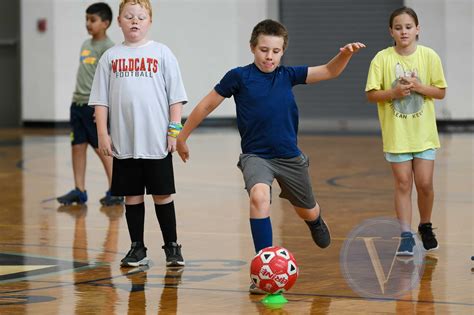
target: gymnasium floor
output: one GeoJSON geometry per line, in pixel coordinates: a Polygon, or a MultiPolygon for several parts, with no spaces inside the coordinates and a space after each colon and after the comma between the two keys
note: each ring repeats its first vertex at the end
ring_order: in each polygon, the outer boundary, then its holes
{"type": "MultiPolygon", "coordinates": [[[[121,270],[118,264],[130,247],[123,207],[101,207],[98,201],[107,189],[106,179],[99,161],[89,149],[87,177],[88,205],[60,207],[53,198],[72,189],[73,183],[69,142],[66,130],[0,130],[0,188],[3,193],[0,202],[0,314],[416,314],[474,314],[474,287],[471,257],[474,253],[473,230],[473,174],[474,134],[441,134],[442,149],[438,153],[435,169],[435,201],[433,221],[441,248],[433,255],[418,255],[416,261],[399,261],[392,255],[386,260],[387,247],[377,247],[383,272],[374,277],[376,266],[368,263],[364,270],[358,269],[368,251],[353,251],[349,260],[341,259],[356,232],[373,220],[380,223],[372,232],[376,236],[384,230],[383,222],[394,216],[391,172],[381,153],[380,136],[326,136],[306,135],[300,136],[300,147],[311,159],[310,169],[315,192],[332,232],[333,244],[323,251],[315,246],[305,225],[294,213],[287,202],[278,198],[279,186],[273,186],[272,219],[275,245],[286,247],[295,255],[300,271],[297,283],[285,296],[289,301],[282,309],[270,309],[259,302],[262,296],[248,295],[249,263],[254,255],[248,220],[248,199],[236,162],[240,151],[238,133],[233,130],[201,130],[190,138],[191,160],[185,165],[174,155],[177,190],[176,201],[179,238],[187,264],[184,269],[165,270],[161,236],[150,197],[147,201],[145,240],[153,265],[147,270],[121,270]]],[[[416,205],[413,226],[418,223],[416,205]]]]}

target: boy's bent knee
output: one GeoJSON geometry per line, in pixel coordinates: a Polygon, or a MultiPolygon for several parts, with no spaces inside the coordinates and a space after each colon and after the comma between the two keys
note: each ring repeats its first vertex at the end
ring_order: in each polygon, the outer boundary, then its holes
{"type": "Polygon", "coordinates": [[[256,184],[251,188],[250,193],[250,199],[253,200],[261,202],[268,201],[270,200],[270,187],[266,184],[258,183],[260,184],[256,184]]]}

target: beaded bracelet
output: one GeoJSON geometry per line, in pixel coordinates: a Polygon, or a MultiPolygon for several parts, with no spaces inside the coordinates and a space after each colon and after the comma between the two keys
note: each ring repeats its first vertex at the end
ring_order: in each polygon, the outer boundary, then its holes
{"type": "Polygon", "coordinates": [[[179,134],[183,127],[181,123],[179,122],[170,122],[168,128],[168,136],[175,138],[177,138],[179,134]]]}

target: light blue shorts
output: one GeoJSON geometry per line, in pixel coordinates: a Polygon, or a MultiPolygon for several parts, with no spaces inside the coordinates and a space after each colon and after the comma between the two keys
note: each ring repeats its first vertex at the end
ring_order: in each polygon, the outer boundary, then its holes
{"type": "Polygon", "coordinates": [[[436,149],[427,149],[427,150],[419,152],[405,153],[394,153],[384,152],[385,158],[388,162],[395,163],[399,163],[409,161],[414,159],[415,158],[423,159],[428,160],[435,160],[436,156],[436,149]]]}

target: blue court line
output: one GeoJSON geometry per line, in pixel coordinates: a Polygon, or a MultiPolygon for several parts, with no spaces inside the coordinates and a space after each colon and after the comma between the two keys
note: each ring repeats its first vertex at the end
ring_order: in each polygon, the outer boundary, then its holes
{"type": "MultiPolygon", "coordinates": [[[[326,181],[327,184],[332,186],[344,188],[355,189],[365,189],[363,188],[347,186],[342,184],[340,184],[337,182],[344,179],[347,179],[357,177],[363,177],[377,175],[383,175],[390,174],[389,172],[385,171],[374,172],[370,171],[365,171],[367,172],[361,172],[349,175],[345,175],[337,176],[331,178],[327,180],[326,181]]],[[[386,191],[388,190],[384,190],[382,191],[386,191]]]]}

